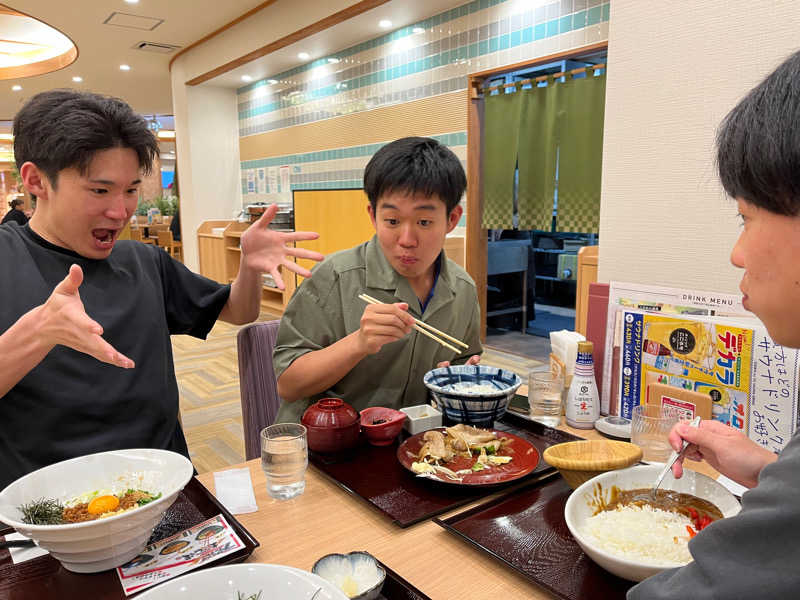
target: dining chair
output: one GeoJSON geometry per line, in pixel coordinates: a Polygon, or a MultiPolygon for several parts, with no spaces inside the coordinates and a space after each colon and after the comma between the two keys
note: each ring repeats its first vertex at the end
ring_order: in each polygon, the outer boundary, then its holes
{"type": "Polygon", "coordinates": [[[130,239],[132,240],[141,242],[147,244],[153,244],[153,240],[148,238],[144,238],[142,234],[142,230],[138,228],[130,228],[130,239]]]}
{"type": "Polygon", "coordinates": [[[163,248],[169,254],[182,262],[183,258],[182,253],[182,243],[173,239],[172,231],[168,230],[159,230],[157,233],[158,241],[157,239],[158,246],[163,248]]]}
{"type": "Polygon", "coordinates": [[[261,430],[275,421],[281,402],[277,389],[277,382],[273,368],[272,356],[280,320],[254,323],[244,327],[237,333],[238,360],[241,404],[246,460],[261,457],[260,436],[261,430]]]}

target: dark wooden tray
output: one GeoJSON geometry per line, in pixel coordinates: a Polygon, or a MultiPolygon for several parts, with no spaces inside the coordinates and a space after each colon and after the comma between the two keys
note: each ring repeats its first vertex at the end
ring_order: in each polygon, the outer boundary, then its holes
{"type": "Polygon", "coordinates": [[[627,591],[634,584],[609,573],[592,561],[581,549],[568,530],[564,518],[564,507],[571,490],[562,477],[556,476],[498,498],[446,519],[433,519],[436,523],[510,566],[530,580],[564,600],[581,600],[589,597],[595,600],[624,600],[627,591]]]}
{"type": "MultiPolygon", "coordinates": [[[[12,561],[8,549],[0,549],[0,599],[12,598],[29,598],[61,600],[84,600],[88,598],[95,600],[121,600],[126,598],[115,570],[109,570],[94,574],[77,574],[64,569],[58,561],[48,554],[16,565],[12,561]]],[[[245,546],[236,552],[219,558],[199,568],[242,562],[259,546],[258,542],[196,478],[192,478],[156,527],[148,543],[154,542],[189,528],[221,513],[242,541],[245,546]]],[[[0,524],[0,535],[11,533],[13,529],[0,524]]]]}
{"type": "Polygon", "coordinates": [[[386,579],[380,595],[378,596],[378,600],[431,600],[428,596],[424,594],[411,584],[391,569],[381,562],[381,566],[386,570],[386,579]]]}
{"type": "MultiPolygon", "coordinates": [[[[369,445],[364,439],[354,451],[332,456],[310,452],[310,462],[320,471],[348,492],[365,500],[384,514],[400,527],[407,527],[505,488],[513,489],[527,485],[554,470],[542,460],[531,474],[516,482],[477,488],[463,488],[415,476],[404,468],[395,457],[399,440],[388,446],[378,447],[369,445]]],[[[540,453],[553,444],[580,439],[568,433],[545,426],[507,412],[503,418],[495,423],[495,429],[508,431],[531,442],[540,453]]]]}

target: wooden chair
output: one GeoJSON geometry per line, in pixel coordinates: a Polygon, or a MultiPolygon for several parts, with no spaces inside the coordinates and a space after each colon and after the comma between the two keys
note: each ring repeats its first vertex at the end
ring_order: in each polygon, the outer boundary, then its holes
{"type": "Polygon", "coordinates": [[[130,228],[130,239],[132,240],[141,242],[147,244],[154,244],[153,240],[143,237],[142,230],[138,228],[130,228]]]}
{"type": "Polygon", "coordinates": [[[158,245],[174,258],[178,259],[182,262],[183,258],[182,253],[182,243],[174,241],[172,232],[168,230],[164,231],[160,230],[157,232],[158,240],[158,245]]]}

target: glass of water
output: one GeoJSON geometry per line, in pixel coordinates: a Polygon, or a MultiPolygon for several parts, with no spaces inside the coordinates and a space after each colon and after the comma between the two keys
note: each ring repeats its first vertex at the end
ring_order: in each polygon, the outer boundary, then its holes
{"type": "Polygon", "coordinates": [[[643,460],[649,462],[665,462],[669,457],[672,451],[668,438],[669,433],[672,428],[680,419],[680,412],[673,407],[654,404],[644,404],[633,407],[631,419],[631,442],[639,446],[643,452],[643,460]]]}
{"type": "Polygon", "coordinates": [[[551,427],[559,426],[562,412],[562,401],[564,385],[564,381],[562,377],[549,371],[530,372],[528,394],[531,419],[551,427]]]}
{"type": "Polygon", "coordinates": [[[308,463],[307,430],[302,424],[290,423],[281,423],[266,427],[261,432],[261,454],[262,468],[266,477],[267,491],[270,496],[277,499],[290,499],[302,494],[305,488],[305,473],[308,463]]]}

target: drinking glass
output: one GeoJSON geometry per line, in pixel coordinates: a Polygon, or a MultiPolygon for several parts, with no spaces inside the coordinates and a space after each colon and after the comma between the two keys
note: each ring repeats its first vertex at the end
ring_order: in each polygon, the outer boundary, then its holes
{"type": "Polygon", "coordinates": [[[665,462],[669,457],[672,450],[667,437],[672,427],[680,420],[680,412],[673,407],[653,404],[643,404],[636,406],[632,409],[631,427],[631,442],[639,446],[643,452],[643,460],[651,462],[665,462]]]}
{"type": "Polygon", "coordinates": [[[266,477],[267,491],[270,496],[280,500],[293,498],[303,493],[305,486],[305,473],[308,463],[307,431],[305,425],[293,423],[281,423],[266,427],[261,432],[261,456],[262,468],[266,477]]]}
{"type": "Polygon", "coordinates": [[[528,393],[531,419],[551,427],[559,426],[562,412],[562,401],[564,385],[564,380],[560,375],[556,375],[549,371],[530,372],[528,393]]]}

